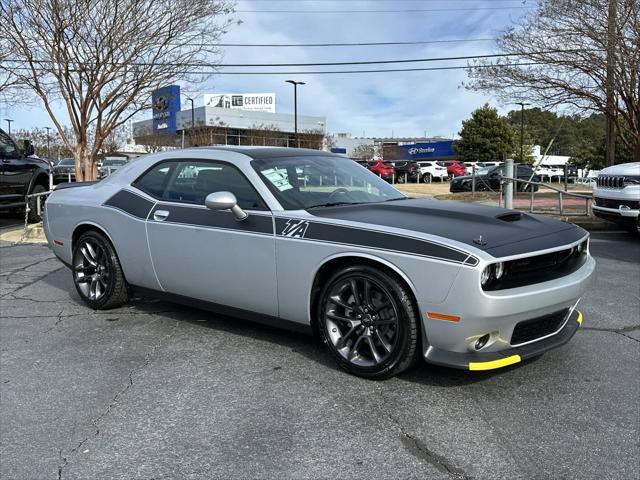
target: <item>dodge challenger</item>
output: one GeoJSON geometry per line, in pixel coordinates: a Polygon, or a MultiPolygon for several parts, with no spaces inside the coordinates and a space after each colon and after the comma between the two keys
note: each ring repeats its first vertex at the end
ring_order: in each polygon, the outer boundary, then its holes
{"type": "Polygon", "coordinates": [[[70,184],[55,190],[46,201],[44,227],[51,250],[70,269],[78,295],[92,309],[110,309],[124,304],[134,291],[276,326],[316,333],[341,368],[361,377],[380,379],[397,375],[421,358],[430,363],[470,370],[489,370],[514,364],[569,342],[583,320],[577,306],[596,265],[589,253],[589,234],[579,226],[542,217],[494,207],[421,198],[409,198],[375,175],[347,158],[315,150],[260,147],[201,147],[150,155],[135,160],[99,182],[70,184]]]}

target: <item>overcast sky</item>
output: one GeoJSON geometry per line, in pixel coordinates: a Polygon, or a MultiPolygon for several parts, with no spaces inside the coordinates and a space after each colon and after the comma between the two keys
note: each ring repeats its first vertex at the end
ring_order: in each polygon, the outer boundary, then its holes
{"type": "MultiPolygon", "coordinates": [[[[307,82],[299,90],[299,114],[326,116],[328,132],[350,132],[355,136],[416,136],[438,136],[450,137],[460,130],[462,120],[468,117],[471,111],[487,102],[499,107],[495,99],[485,94],[467,91],[461,84],[467,78],[464,70],[406,72],[348,75],[304,75],[252,76],[216,75],[200,86],[182,85],[197,96],[200,106],[203,93],[277,93],[277,112],[293,112],[293,88],[283,80],[290,78],[307,82]]],[[[238,0],[234,17],[243,21],[223,38],[224,43],[316,43],[417,41],[495,38],[535,3],[531,0],[428,0],[314,1],[238,0]],[[348,13],[343,10],[411,10],[466,9],[455,11],[348,13]],[[263,13],[255,10],[339,10],[343,13],[263,13]]],[[[222,63],[277,63],[349,61],[438,57],[495,53],[494,43],[489,41],[402,46],[259,48],[225,47],[222,63]]],[[[29,109],[0,110],[0,118],[14,118],[13,129],[53,126],[47,115],[40,107],[29,109]]],[[[325,70],[334,69],[427,67],[465,64],[464,60],[452,62],[354,67],[308,67],[325,70]]],[[[151,117],[149,112],[138,115],[137,120],[151,117]]]]}

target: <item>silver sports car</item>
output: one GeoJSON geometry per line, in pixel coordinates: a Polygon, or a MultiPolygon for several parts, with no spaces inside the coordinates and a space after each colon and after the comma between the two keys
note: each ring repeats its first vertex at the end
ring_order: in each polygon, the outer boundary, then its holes
{"type": "Polygon", "coordinates": [[[572,224],[494,207],[408,197],[350,159],[314,150],[242,147],[205,147],[153,154],[133,161],[99,183],[70,184],[55,190],[46,203],[44,227],[50,246],[60,260],[70,268],[79,296],[93,309],[109,309],[123,304],[134,290],[278,326],[317,333],[340,366],[357,375],[380,380],[409,368],[419,357],[431,363],[472,370],[487,370],[513,364],[568,342],[583,320],[576,307],[596,264],[589,253],[588,232],[572,224]]]}

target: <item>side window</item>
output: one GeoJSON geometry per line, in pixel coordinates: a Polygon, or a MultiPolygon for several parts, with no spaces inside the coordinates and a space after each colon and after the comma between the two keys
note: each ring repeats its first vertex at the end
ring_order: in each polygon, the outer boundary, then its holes
{"type": "Polygon", "coordinates": [[[7,158],[11,158],[16,157],[18,153],[16,147],[14,143],[8,135],[3,132],[0,132],[0,157],[7,158]]]}
{"type": "Polygon", "coordinates": [[[170,173],[174,171],[177,165],[177,162],[164,162],[155,166],[133,183],[135,187],[148,194],[157,198],[162,198],[163,195],[170,177],[170,173]]]}
{"type": "Polygon", "coordinates": [[[173,172],[162,197],[165,200],[198,204],[204,204],[206,196],[213,192],[228,191],[235,195],[241,208],[246,209],[265,209],[264,205],[254,188],[238,169],[228,164],[208,161],[188,161],[179,163],[177,169],[173,172]]]}

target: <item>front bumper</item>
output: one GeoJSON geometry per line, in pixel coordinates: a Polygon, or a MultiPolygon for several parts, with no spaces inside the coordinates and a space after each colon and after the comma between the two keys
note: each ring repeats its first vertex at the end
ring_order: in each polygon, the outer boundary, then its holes
{"type": "Polygon", "coordinates": [[[619,209],[603,207],[595,205],[592,205],[592,210],[594,215],[604,219],[613,220],[633,220],[640,216],[640,210],[628,208],[617,208],[619,209]]]}
{"type": "Polygon", "coordinates": [[[492,370],[518,363],[524,360],[538,356],[550,350],[566,344],[574,335],[583,322],[582,313],[577,310],[573,310],[563,328],[554,335],[532,343],[495,352],[479,353],[467,353],[453,352],[429,347],[424,358],[430,363],[461,369],[476,371],[492,370]]]}

